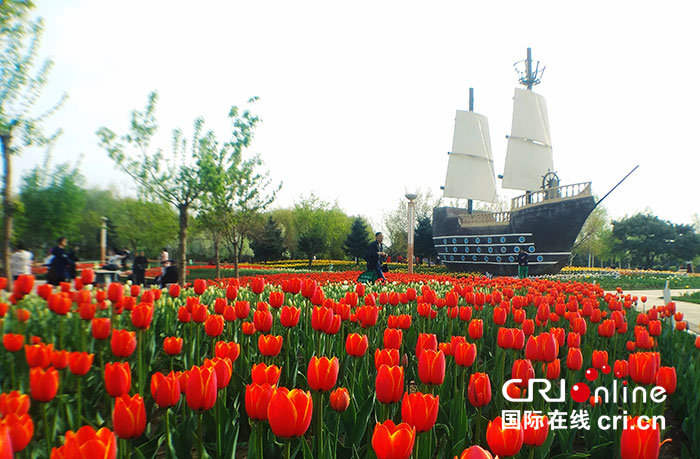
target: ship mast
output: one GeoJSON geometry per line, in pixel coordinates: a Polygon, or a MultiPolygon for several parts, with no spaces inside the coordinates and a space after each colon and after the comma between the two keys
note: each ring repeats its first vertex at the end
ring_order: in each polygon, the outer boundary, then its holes
{"type": "MultiPolygon", "coordinates": [[[[472,87],[470,87],[469,90],[469,111],[472,112],[474,111],[474,91],[472,87]]],[[[472,214],[473,212],[473,201],[472,199],[468,199],[468,204],[467,206],[468,214],[472,214]]]]}
{"type": "Polygon", "coordinates": [[[515,63],[514,66],[515,67],[524,62],[525,66],[525,70],[523,71],[516,69],[519,74],[519,83],[526,86],[528,90],[532,91],[533,86],[539,84],[542,76],[546,67],[539,69],[540,61],[536,62],[534,71],[532,65],[531,48],[527,47],[527,57],[525,61],[520,61],[515,63]]]}

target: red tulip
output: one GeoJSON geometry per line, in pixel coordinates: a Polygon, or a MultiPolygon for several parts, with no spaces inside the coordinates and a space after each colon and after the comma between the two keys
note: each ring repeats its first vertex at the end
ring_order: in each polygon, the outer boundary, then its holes
{"type": "Polygon", "coordinates": [[[627,360],[616,360],[613,367],[613,371],[614,375],[618,378],[624,378],[628,377],[629,373],[629,365],[627,360]]]}
{"type": "Polygon", "coordinates": [[[27,363],[30,368],[40,367],[45,369],[51,364],[51,355],[53,351],[53,344],[38,343],[34,345],[25,345],[25,356],[27,363]]]}
{"type": "Polygon", "coordinates": [[[378,370],[375,383],[376,395],[379,402],[387,404],[391,403],[395,403],[399,401],[404,391],[404,368],[400,366],[381,365],[378,370]]]}
{"type": "Polygon", "coordinates": [[[242,333],[248,336],[253,335],[256,331],[256,329],[253,323],[249,322],[243,322],[241,325],[242,333]]]}
{"type": "Polygon", "coordinates": [[[434,396],[430,394],[424,394],[418,392],[411,394],[405,393],[403,397],[401,413],[402,413],[402,421],[415,428],[417,432],[427,432],[433,427],[437,419],[439,407],[439,396],[434,396]]]}
{"type": "Polygon", "coordinates": [[[159,372],[156,372],[151,379],[151,386],[150,386],[152,397],[157,405],[163,408],[171,407],[177,404],[180,398],[181,392],[180,384],[177,375],[173,372],[171,372],[166,376],[159,372]]]}
{"type": "Polygon", "coordinates": [[[353,357],[362,357],[366,353],[368,346],[368,341],[367,336],[354,333],[352,333],[347,336],[346,341],[346,350],[347,354],[353,357]]]}
{"type": "Polygon", "coordinates": [[[206,281],[203,279],[196,279],[193,284],[194,293],[197,295],[202,295],[206,289],[206,281]]]}
{"type": "Polygon", "coordinates": [[[148,329],[152,321],[153,315],[153,305],[149,303],[142,303],[137,304],[133,309],[131,313],[131,320],[133,325],[137,328],[144,329],[148,329]]]}
{"type": "Polygon", "coordinates": [[[258,340],[258,347],[262,355],[269,356],[274,356],[278,355],[281,349],[283,342],[283,336],[265,335],[260,334],[258,340]]]}
{"type": "Polygon", "coordinates": [[[58,448],[53,448],[51,454],[51,459],[90,459],[94,458],[109,459],[116,459],[117,443],[114,433],[106,428],[101,428],[97,432],[90,426],[84,426],[76,432],[66,431],[64,445],[58,448]]]}
{"type": "Polygon", "coordinates": [[[30,386],[32,398],[40,402],[47,402],[53,399],[57,392],[59,383],[57,370],[51,366],[47,370],[37,367],[30,369],[30,386]]]}
{"type": "Polygon", "coordinates": [[[672,395],[676,390],[677,382],[676,369],[673,367],[660,367],[657,373],[656,378],[656,385],[664,388],[667,394],[672,395]]]}
{"type": "Polygon", "coordinates": [[[203,323],[208,319],[209,313],[207,306],[203,304],[198,303],[192,305],[191,315],[192,319],[196,323],[203,323]]]}
{"type": "Polygon", "coordinates": [[[265,279],[260,277],[259,277],[252,279],[251,289],[254,293],[259,295],[263,292],[265,285],[265,279]]]}
{"type": "Polygon", "coordinates": [[[124,286],[119,283],[113,282],[108,285],[107,295],[108,299],[113,303],[117,303],[123,298],[124,292],[124,286]]]}
{"type": "Polygon", "coordinates": [[[267,366],[265,363],[253,364],[251,375],[253,384],[261,385],[266,384],[273,386],[277,384],[279,380],[281,369],[275,365],[271,365],[267,366]]]}
{"type": "Polygon", "coordinates": [[[523,422],[524,444],[530,445],[534,447],[541,446],[546,441],[549,430],[549,423],[547,415],[532,415],[530,421],[532,422],[523,422]]]}
{"type": "Polygon", "coordinates": [[[519,360],[515,360],[513,364],[512,373],[512,379],[521,379],[521,382],[514,384],[521,388],[527,388],[529,380],[535,377],[534,369],[530,360],[524,359],[519,360]]]}
{"type": "Polygon", "coordinates": [[[375,368],[378,370],[381,366],[385,364],[391,366],[397,366],[400,362],[400,358],[398,350],[394,349],[376,349],[374,358],[375,364],[375,368]]]}
{"type": "Polygon", "coordinates": [[[498,456],[513,456],[517,454],[522,447],[524,439],[524,434],[522,427],[514,428],[503,428],[502,418],[498,415],[494,420],[489,422],[487,429],[486,436],[487,442],[491,451],[498,456]]]}
{"type": "Polygon", "coordinates": [[[28,395],[19,393],[19,391],[15,390],[8,393],[0,393],[0,418],[12,414],[20,416],[28,413],[30,406],[30,399],[28,395]]]}
{"type": "Polygon", "coordinates": [[[638,384],[652,384],[655,380],[659,365],[653,352],[638,352],[629,355],[629,374],[631,379],[638,384]]]}
{"type": "Polygon", "coordinates": [[[382,423],[377,423],[374,430],[372,438],[372,447],[378,459],[408,459],[411,455],[415,441],[416,429],[410,426],[406,423],[401,423],[397,425],[390,419],[382,423]]]}
{"type": "Polygon", "coordinates": [[[112,417],[114,429],[114,432],[118,437],[127,439],[139,437],[145,429],[146,423],[146,418],[145,405],[142,397],[138,394],[131,396],[125,394],[116,398],[112,417]]]}
{"type": "Polygon", "coordinates": [[[20,334],[7,333],[3,335],[3,344],[7,351],[11,352],[15,352],[20,351],[24,343],[24,335],[20,334]]]}
{"type": "Polygon", "coordinates": [[[421,350],[426,349],[437,351],[437,339],[436,335],[432,334],[423,333],[419,333],[417,342],[416,347],[416,356],[420,356],[421,350]]]}
{"type": "Polygon", "coordinates": [[[423,349],[420,353],[418,359],[418,371],[420,380],[425,384],[429,384],[440,385],[444,382],[446,362],[444,353],[441,351],[436,351],[428,349],[423,349]]]}
{"type": "Polygon", "coordinates": [[[329,400],[331,407],[334,411],[341,412],[345,411],[349,407],[350,401],[349,393],[347,388],[338,388],[331,392],[329,400]]]}
{"type": "Polygon", "coordinates": [[[243,319],[248,317],[250,310],[250,303],[247,301],[236,301],[234,309],[235,309],[236,317],[239,319],[243,319]]]}
{"type": "Polygon", "coordinates": [[[592,359],[592,364],[593,368],[599,369],[608,364],[608,355],[607,351],[593,350],[592,359]]]}
{"type": "Polygon", "coordinates": [[[183,339],[178,337],[167,337],[164,339],[163,346],[164,352],[169,355],[172,356],[179,354],[182,350],[183,343],[183,339]]]}
{"type": "Polygon", "coordinates": [[[578,371],[582,368],[583,360],[582,354],[580,348],[569,348],[567,356],[567,369],[574,371],[578,371]]]}
{"type": "Polygon", "coordinates": [[[253,318],[253,322],[255,326],[255,329],[260,331],[264,333],[268,333],[272,327],[273,319],[271,312],[267,310],[255,310],[253,318]]]}
{"type": "Polygon", "coordinates": [[[485,373],[475,373],[470,376],[469,384],[467,388],[468,398],[471,404],[476,407],[486,406],[491,400],[492,396],[491,385],[489,376],[485,373]]]}
{"type": "Polygon", "coordinates": [[[85,375],[89,370],[93,362],[94,354],[89,354],[86,352],[72,352],[69,357],[69,361],[68,365],[70,370],[74,375],[81,376],[85,375]]]}
{"type": "Polygon", "coordinates": [[[111,330],[111,322],[109,318],[93,318],[91,325],[91,331],[93,338],[100,340],[106,339],[110,336],[111,330]]]}
{"type": "Polygon", "coordinates": [[[0,453],[5,452],[10,454],[4,457],[12,458],[12,452],[16,453],[24,450],[31,440],[34,432],[34,424],[32,419],[27,413],[20,415],[11,412],[0,421],[0,434],[3,427],[7,429],[5,433],[5,442],[0,436],[0,453]],[[10,444],[2,445],[6,442],[10,444]]]}
{"type": "Polygon", "coordinates": [[[453,347],[453,354],[455,362],[458,366],[465,367],[471,366],[474,362],[476,357],[477,349],[474,343],[462,342],[453,347]]]}
{"type": "Polygon", "coordinates": [[[114,329],[112,333],[111,342],[111,347],[113,354],[117,357],[128,357],[135,351],[137,343],[135,332],[131,332],[126,330],[114,329]]]}
{"type": "Polygon", "coordinates": [[[275,387],[267,383],[265,384],[250,384],[246,386],[245,399],[245,406],[247,415],[254,420],[267,420],[268,412],[268,408],[271,399],[275,391],[275,387]]]}
{"type": "Polygon", "coordinates": [[[205,359],[204,364],[205,367],[213,367],[216,373],[217,387],[218,390],[225,388],[229,384],[233,371],[231,360],[226,357],[222,358],[216,357],[212,359],[205,359]]]}
{"type": "Polygon", "coordinates": [[[649,459],[658,458],[660,446],[660,432],[657,424],[648,420],[644,421],[636,417],[632,418],[628,417],[620,439],[620,449],[621,459],[649,459]]]}
{"type": "Polygon", "coordinates": [[[298,324],[300,317],[300,309],[296,307],[290,306],[284,306],[281,308],[280,319],[280,323],[285,327],[289,328],[294,327],[298,324]]]}
{"type": "Polygon", "coordinates": [[[320,358],[313,356],[308,364],[307,377],[308,383],[311,390],[320,391],[329,391],[336,384],[339,370],[339,363],[336,357],[329,359],[325,356],[320,358]]]}
{"type": "MultiPolygon", "coordinates": [[[[494,459],[492,455],[487,451],[480,447],[475,445],[468,448],[463,451],[459,457],[459,459],[494,459]]],[[[498,459],[498,456],[495,458],[498,459]]]]}
{"type": "Polygon", "coordinates": [[[218,341],[215,346],[215,353],[216,357],[225,358],[229,358],[232,363],[236,361],[240,354],[240,345],[234,342],[230,342],[218,341]]]}
{"type": "Polygon", "coordinates": [[[480,339],[483,335],[483,321],[479,319],[474,319],[469,322],[468,332],[471,339],[474,340],[480,339]]]}
{"type": "Polygon", "coordinates": [[[105,363],[104,373],[106,392],[113,397],[118,397],[125,394],[128,394],[131,386],[131,370],[128,362],[105,363]]]}
{"type": "Polygon", "coordinates": [[[209,315],[205,322],[205,331],[208,336],[212,337],[216,337],[220,336],[223,332],[224,326],[224,321],[223,316],[219,315],[209,315]]]}
{"type": "Polygon", "coordinates": [[[187,405],[193,410],[210,410],[214,405],[217,398],[217,373],[213,367],[201,366],[193,366],[189,371],[187,378],[187,382],[185,392],[187,405]]]}
{"type": "Polygon", "coordinates": [[[402,341],[403,335],[402,330],[396,329],[387,328],[384,331],[383,341],[385,349],[386,348],[400,349],[402,341]]]}
{"type": "Polygon", "coordinates": [[[290,391],[286,388],[282,387],[275,390],[271,388],[272,394],[267,405],[267,412],[266,417],[270,425],[272,432],[277,436],[283,438],[291,438],[304,436],[309,427],[312,419],[313,409],[313,405],[312,398],[310,393],[298,389],[294,389],[290,391]]]}
{"type": "Polygon", "coordinates": [[[179,297],[181,292],[179,291],[181,290],[179,284],[172,284],[169,288],[169,289],[168,293],[171,298],[177,298],[179,297]]]}

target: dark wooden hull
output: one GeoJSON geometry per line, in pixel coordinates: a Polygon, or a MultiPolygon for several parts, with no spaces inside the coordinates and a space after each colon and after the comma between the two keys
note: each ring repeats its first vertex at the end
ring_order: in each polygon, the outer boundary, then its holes
{"type": "Polygon", "coordinates": [[[450,270],[458,272],[477,272],[511,276],[517,274],[517,255],[520,250],[527,250],[529,254],[529,275],[556,274],[569,261],[572,246],[584,223],[595,206],[595,199],[590,195],[566,199],[549,201],[525,206],[510,212],[510,219],[506,222],[473,226],[460,226],[459,216],[467,214],[467,209],[448,207],[433,208],[433,228],[434,244],[439,258],[450,270]]]}

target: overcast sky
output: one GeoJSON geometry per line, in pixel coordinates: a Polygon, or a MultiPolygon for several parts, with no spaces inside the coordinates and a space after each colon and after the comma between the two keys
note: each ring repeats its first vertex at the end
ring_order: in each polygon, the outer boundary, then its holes
{"type": "MultiPolygon", "coordinates": [[[[604,202],[614,218],[649,209],[664,219],[690,223],[692,214],[700,212],[698,131],[700,99],[697,80],[700,75],[700,6],[697,2],[593,1],[586,2],[362,1],[230,1],[38,0],[38,12],[47,25],[40,53],[56,61],[42,104],[50,104],[66,92],[70,99],[49,123],[66,131],[54,150],[54,164],[76,159],[83,154],[81,169],[91,186],[113,186],[125,194],[135,194],[132,182],[120,172],[98,146],[95,131],[103,125],[123,134],[132,109],[144,107],[149,91],[159,90],[158,118],[161,129],[161,146],[167,151],[172,128],[179,127],[190,133],[193,119],[201,115],[222,139],[228,135],[227,110],[253,96],[261,97],[254,110],[263,119],[250,152],[260,153],[273,180],[284,184],[275,206],[284,207],[313,192],[327,201],[336,201],[349,215],[365,215],[380,230],[383,213],[395,208],[406,191],[420,187],[439,195],[444,181],[456,109],[467,109],[468,87],[475,87],[475,110],[489,117],[496,172],[502,173],[512,113],[513,90],[518,84],[512,63],[524,59],[527,46],[547,69],[537,91],[547,98],[555,165],[563,184],[592,181],[594,192],[602,196],[638,163],[641,168],[604,202]]],[[[16,161],[20,174],[44,158],[40,151],[29,151],[16,161]]]]}

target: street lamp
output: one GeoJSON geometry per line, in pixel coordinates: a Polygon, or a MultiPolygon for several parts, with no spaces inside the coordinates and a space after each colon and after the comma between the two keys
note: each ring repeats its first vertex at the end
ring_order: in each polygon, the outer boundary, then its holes
{"type": "Polygon", "coordinates": [[[407,244],[408,248],[408,274],[413,274],[414,248],[414,229],[415,225],[414,220],[414,212],[415,202],[414,202],[417,197],[417,193],[406,193],[405,196],[408,200],[408,236],[407,244]]]}
{"type": "Polygon", "coordinates": [[[106,257],[107,235],[107,217],[101,217],[102,222],[100,230],[100,263],[103,267],[106,263],[106,257]]]}

